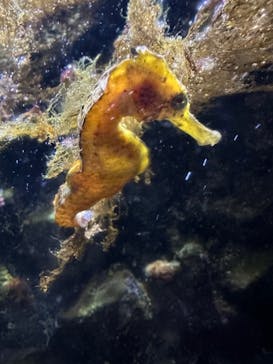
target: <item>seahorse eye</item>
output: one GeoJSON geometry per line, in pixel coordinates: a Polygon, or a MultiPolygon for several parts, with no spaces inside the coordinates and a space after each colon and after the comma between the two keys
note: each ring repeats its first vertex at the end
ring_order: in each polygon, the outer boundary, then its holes
{"type": "Polygon", "coordinates": [[[182,110],[186,106],[188,102],[188,99],[186,95],[187,94],[181,93],[173,97],[171,101],[171,107],[175,110],[182,110]]]}

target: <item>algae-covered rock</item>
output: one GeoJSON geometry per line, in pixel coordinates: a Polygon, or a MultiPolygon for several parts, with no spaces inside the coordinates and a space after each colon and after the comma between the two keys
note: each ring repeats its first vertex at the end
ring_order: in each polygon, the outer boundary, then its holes
{"type": "Polygon", "coordinates": [[[5,266],[1,265],[0,266],[0,304],[2,304],[5,300],[7,297],[9,292],[10,286],[10,284],[13,279],[12,275],[10,274],[5,266]]]}
{"type": "Polygon", "coordinates": [[[0,9],[0,20],[3,25],[0,32],[1,47],[0,66],[0,93],[1,97],[0,108],[0,120],[10,120],[15,114],[29,109],[34,105],[38,105],[44,108],[59,90],[54,87],[59,85],[62,70],[70,63],[80,58],[84,55],[94,57],[102,50],[105,56],[109,56],[112,41],[116,35],[118,23],[122,21],[120,11],[126,3],[125,1],[83,0],[67,0],[63,1],[55,0],[45,2],[40,0],[30,1],[20,0],[13,2],[8,2],[0,9]]]}
{"type": "Polygon", "coordinates": [[[254,0],[232,1],[209,0],[201,6],[197,16],[186,38],[185,43],[189,57],[189,64],[191,69],[189,81],[189,86],[193,99],[197,104],[204,103],[213,98],[240,92],[267,91],[272,91],[272,84],[266,76],[267,71],[269,77],[273,59],[271,48],[273,33],[272,17],[273,11],[273,1],[262,0],[258,2],[254,0]]]}
{"type": "Polygon", "coordinates": [[[183,260],[187,260],[188,258],[196,256],[197,257],[202,257],[203,254],[204,256],[204,247],[203,247],[197,242],[194,241],[190,242],[186,242],[186,243],[177,253],[177,258],[183,262],[183,260]]]}
{"type": "Polygon", "coordinates": [[[142,283],[138,281],[130,271],[126,269],[116,269],[114,270],[103,273],[93,278],[89,281],[75,304],[64,313],[62,317],[67,320],[86,320],[91,317],[95,318],[97,313],[101,312],[105,315],[117,315],[119,321],[118,325],[124,325],[134,319],[134,313],[139,310],[145,319],[151,318],[151,301],[142,283]]]}
{"type": "Polygon", "coordinates": [[[234,292],[241,292],[245,291],[253,285],[262,280],[265,276],[270,275],[270,269],[273,265],[273,252],[270,248],[266,248],[263,250],[254,249],[250,247],[241,247],[233,250],[232,254],[226,250],[224,250],[221,262],[222,267],[224,270],[226,277],[225,281],[230,290],[234,292]]]}

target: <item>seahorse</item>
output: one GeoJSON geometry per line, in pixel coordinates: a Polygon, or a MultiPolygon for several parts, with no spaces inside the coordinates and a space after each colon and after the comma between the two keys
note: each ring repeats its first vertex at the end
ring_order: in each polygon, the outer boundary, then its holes
{"type": "Polygon", "coordinates": [[[110,197],[121,191],[124,185],[146,170],[150,161],[148,148],[135,134],[123,127],[121,121],[126,116],[130,116],[141,122],[168,120],[178,128],[191,136],[201,145],[215,145],[221,138],[221,134],[204,126],[190,113],[190,105],[185,86],[179,82],[162,57],[142,48],[133,58],[126,59],[111,69],[108,75],[103,92],[93,104],[86,111],[80,126],[79,136],[80,158],[72,167],[67,174],[66,181],[60,188],[54,199],[55,219],[60,226],[69,227],[77,227],[78,223],[75,217],[78,213],[91,207],[102,199],[110,197]]]}

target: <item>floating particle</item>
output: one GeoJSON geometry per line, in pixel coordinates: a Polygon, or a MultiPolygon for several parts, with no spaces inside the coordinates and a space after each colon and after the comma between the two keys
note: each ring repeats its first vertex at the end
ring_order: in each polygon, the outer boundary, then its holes
{"type": "Polygon", "coordinates": [[[192,174],[192,172],[191,171],[187,172],[187,173],[185,177],[185,181],[188,181],[190,178],[192,174]]]}

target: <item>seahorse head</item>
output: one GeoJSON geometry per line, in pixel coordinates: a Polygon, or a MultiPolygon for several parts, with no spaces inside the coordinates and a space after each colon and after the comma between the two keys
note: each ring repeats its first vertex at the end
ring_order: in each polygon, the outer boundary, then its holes
{"type": "Polygon", "coordinates": [[[119,103],[123,112],[122,105],[124,105],[124,116],[130,114],[140,120],[145,122],[153,120],[168,120],[181,130],[190,135],[201,145],[215,145],[221,138],[221,134],[217,131],[210,130],[197,121],[197,120],[190,112],[190,104],[186,88],[176,77],[162,57],[151,52],[142,47],[135,57],[124,61],[117,67],[113,71],[110,76],[108,86],[115,88],[116,94],[119,94],[119,103]]]}

